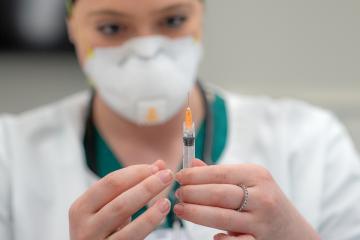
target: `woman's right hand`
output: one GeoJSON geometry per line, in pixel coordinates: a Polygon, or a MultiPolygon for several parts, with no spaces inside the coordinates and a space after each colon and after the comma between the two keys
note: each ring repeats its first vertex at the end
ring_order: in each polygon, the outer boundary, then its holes
{"type": "Polygon", "coordinates": [[[168,199],[160,199],[141,216],[131,222],[131,216],[146,205],[173,182],[173,174],[171,170],[165,169],[165,165],[163,161],[158,161],[152,165],[136,165],[125,168],[112,173],[97,182],[91,187],[73,203],[69,211],[70,233],[71,240],[95,240],[104,239],[111,240],[130,239],[134,240],[139,239],[143,239],[158,227],[169,212],[170,208],[170,203],[168,199]]]}

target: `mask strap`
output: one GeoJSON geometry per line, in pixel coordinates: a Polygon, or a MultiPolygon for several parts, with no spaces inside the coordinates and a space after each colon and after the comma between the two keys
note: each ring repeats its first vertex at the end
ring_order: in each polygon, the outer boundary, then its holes
{"type": "Polygon", "coordinates": [[[68,17],[71,17],[73,8],[73,0],[66,0],[65,4],[66,8],[66,12],[68,17]]]}

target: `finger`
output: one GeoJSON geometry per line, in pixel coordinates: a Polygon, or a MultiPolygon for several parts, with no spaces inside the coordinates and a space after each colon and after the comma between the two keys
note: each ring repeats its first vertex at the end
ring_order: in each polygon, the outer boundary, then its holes
{"type": "Polygon", "coordinates": [[[194,159],[193,161],[192,159],[192,167],[201,167],[206,166],[208,165],[204,162],[198,159],[194,159]]]}
{"type": "Polygon", "coordinates": [[[166,168],[166,163],[162,160],[158,160],[156,161],[151,165],[154,165],[158,167],[160,171],[161,170],[165,170],[166,168]]]}
{"type": "Polygon", "coordinates": [[[86,191],[77,201],[77,206],[79,206],[79,211],[90,213],[95,213],[104,206],[120,194],[130,188],[134,186],[153,174],[164,168],[164,161],[157,161],[152,165],[136,165],[127,167],[109,174],[97,182],[86,191]]]}
{"type": "Polygon", "coordinates": [[[191,168],[184,169],[176,174],[176,180],[182,185],[213,184],[211,183],[224,184],[233,184],[237,185],[241,183],[241,184],[245,184],[249,187],[254,186],[258,177],[263,175],[264,170],[260,167],[253,164],[238,164],[236,165],[214,165],[205,167],[191,168]]]}
{"type": "Polygon", "coordinates": [[[115,230],[129,217],[136,213],[140,209],[145,206],[148,202],[160,193],[167,187],[170,185],[173,180],[173,175],[171,170],[163,170],[154,175],[149,177],[137,185],[123,193],[108,204],[103,208],[96,214],[92,224],[95,226],[106,224],[102,229],[109,234],[115,230]]]}
{"type": "Polygon", "coordinates": [[[213,239],[216,240],[256,240],[253,236],[249,235],[245,235],[233,236],[226,234],[222,233],[218,233],[220,234],[215,235],[213,239]]]}
{"type": "Polygon", "coordinates": [[[142,215],[122,229],[121,229],[109,237],[108,240],[130,239],[135,240],[141,240],[145,238],[161,224],[170,210],[170,201],[167,199],[160,199],[150,208],[142,215]]]}
{"type": "Polygon", "coordinates": [[[227,239],[225,238],[229,236],[228,235],[224,233],[220,233],[216,234],[213,238],[213,240],[222,240],[227,239]]]}
{"type": "Polygon", "coordinates": [[[181,218],[188,221],[201,225],[226,231],[239,232],[252,233],[253,227],[253,222],[252,217],[249,213],[245,212],[238,212],[234,210],[225,209],[216,207],[197,205],[191,204],[182,203],[175,205],[174,210],[175,214],[181,218]]]}
{"type": "Polygon", "coordinates": [[[129,217],[129,218],[124,221],[126,222],[123,222],[119,227],[118,225],[118,230],[123,228],[129,224],[130,222],[131,224],[132,217],[129,217]]]}
{"type": "MultiPolygon", "coordinates": [[[[204,185],[187,185],[183,186],[176,191],[175,195],[179,200],[181,202],[194,204],[199,205],[211,206],[216,207],[231,209],[239,209],[242,202],[244,198],[244,191],[238,186],[230,184],[208,184],[204,185]]],[[[252,210],[252,205],[255,201],[248,201],[245,211],[252,210]]],[[[248,188],[249,196],[253,196],[253,188],[248,188]]]]}

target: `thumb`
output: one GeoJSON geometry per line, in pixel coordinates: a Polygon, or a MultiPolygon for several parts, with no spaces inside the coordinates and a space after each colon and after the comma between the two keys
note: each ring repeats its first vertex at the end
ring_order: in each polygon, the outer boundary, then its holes
{"type": "Polygon", "coordinates": [[[245,235],[233,236],[228,235],[224,233],[218,233],[220,234],[215,235],[213,239],[216,240],[256,240],[253,236],[249,235],[245,235]]]}
{"type": "Polygon", "coordinates": [[[192,167],[201,167],[206,166],[208,165],[204,162],[198,159],[193,159],[192,162],[192,167]]]}

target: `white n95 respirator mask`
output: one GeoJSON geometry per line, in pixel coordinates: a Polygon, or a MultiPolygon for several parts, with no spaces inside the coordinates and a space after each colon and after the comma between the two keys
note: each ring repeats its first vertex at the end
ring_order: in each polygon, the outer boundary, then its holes
{"type": "Polygon", "coordinates": [[[100,96],[111,109],[128,120],[139,125],[154,125],[163,123],[169,120],[180,110],[186,101],[187,95],[194,85],[196,81],[197,73],[202,54],[202,44],[191,37],[178,39],[174,39],[158,36],[152,36],[133,39],[119,47],[109,48],[97,48],[91,51],[84,65],[84,71],[100,96]]]}

